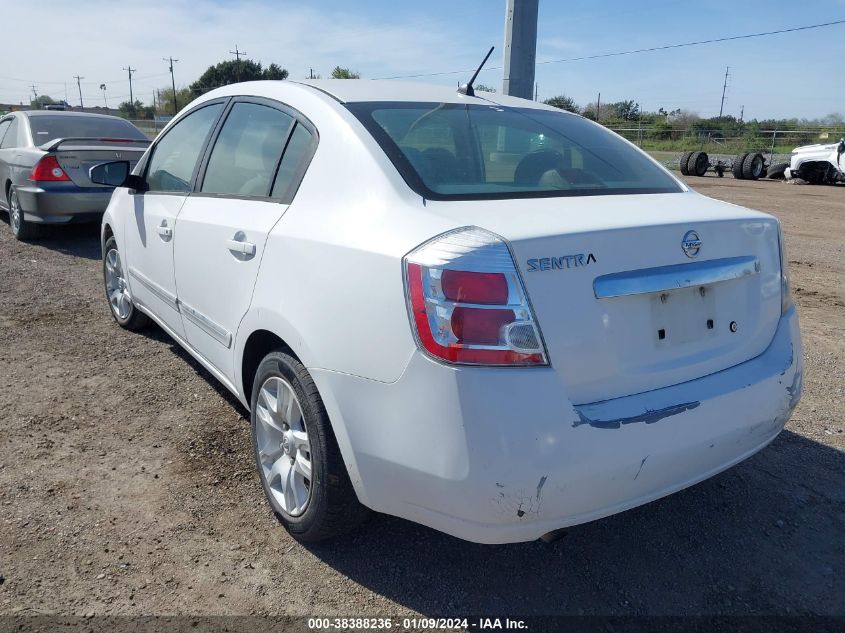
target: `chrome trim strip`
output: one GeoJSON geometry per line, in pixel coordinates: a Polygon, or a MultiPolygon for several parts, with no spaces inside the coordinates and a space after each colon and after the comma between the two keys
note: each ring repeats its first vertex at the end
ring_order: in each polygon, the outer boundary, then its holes
{"type": "Polygon", "coordinates": [[[227,348],[230,347],[232,340],[232,334],[200,312],[186,304],[180,300],[179,304],[182,314],[202,330],[227,348]]]}
{"type": "Polygon", "coordinates": [[[759,259],[753,256],[737,257],[643,269],[605,275],[595,278],[593,284],[596,299],[602,299],[659,292],[696,286],[703,286],[761,273],[759,259]]]}
{"type": "Polygon", "coordinates": [[[179,311],[178,303],[176,295],[163,288],[145,276],[136,269],[130,266],[128,269],[130,276],[134,278],[149,290],[153,294],[173,309],[179,311]]]}

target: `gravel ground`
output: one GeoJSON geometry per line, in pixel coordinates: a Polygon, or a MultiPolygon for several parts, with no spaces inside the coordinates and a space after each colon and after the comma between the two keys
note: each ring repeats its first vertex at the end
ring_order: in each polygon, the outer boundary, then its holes
{"type": "Polygon", "coordinates": [[[51,231],[46,239],[30,246],[14,242],[6,225],[0,225],[3,271],[0,277],[0,409],[4,426],[0,440],[0,614],[150,614],[437,615],[496,614],[845,614],[845,458],[845,379],[845,237],[845,187],[809,187],[708,177],[688,179],[703,194],[775,213],[785,224],[796,303],[801,313],[807,368],[804,396],[788,427],[770,447],[732,470],[685,491],[626,513],[573,528],[558,542],[480,547],[398,519],[377,515],[350,538],[317,547],[301,547],[278,526],[268,511],[253,469],[246,412],[208,374],[157,328],[139,335],[120,330],[111,320],[101,289],[97,228],[84,225],[51,231]]]}

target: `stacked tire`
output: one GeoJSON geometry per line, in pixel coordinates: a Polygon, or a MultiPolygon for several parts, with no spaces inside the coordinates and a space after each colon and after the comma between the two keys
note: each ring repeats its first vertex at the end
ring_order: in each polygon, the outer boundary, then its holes
{"type": "Polygon", "coordinates": [[[732,172],[735,179],[757,180],[766,176],[766,169],[765,160],[762,154],[758,153],[744,153],[736,156],[732,165],[732,172]]]}
{"type": "Polygon", "coordinates": [[[704,176],[709,166],[709,158],[706,152],[698,151],[693,152],[686,152],[681,155],[679,165],[682,175],[689,176],[704,176]]]}

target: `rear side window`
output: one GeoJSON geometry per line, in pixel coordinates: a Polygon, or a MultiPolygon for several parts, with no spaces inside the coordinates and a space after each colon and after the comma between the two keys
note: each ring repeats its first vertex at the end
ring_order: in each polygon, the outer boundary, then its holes
{"type": "Polygon", "coordinates": [[[11,125],[12,119],[8,119],[0,122],[0,144],[1,146],[5,134],[7,130],[11,125]]]}
{"type": "Polygon", "coordinates": [[[4,149],[7,148],[18,147],[17,143],[19,123],[19,120],[16,116],[11,122],[7,129],[2,141],[0,144],[0,148],[4,149]]]}
{"type": "Polygon", "coordinates": [[[265,197],[269,195],[275,171],[291,126],[294,120],[292,116],[272,107],[250,103],[236,103],[227,117],[210,155],[201,191],[207,193],[265,197]]]}
{"type": "Polygon", "coordinates": [[[127,121],[114,118],[91,115],[87,116],[74,114],[63,115],[62,114],[30,116],[30,126],[34,143],[37,147],[54,139],[79,137],[88,138],[111,138],[146,139],[145,135],[137,128],[127,121]]]}
{"type": "Polygon", "coordinates": [[[485,199],[681,192],[681,188],[673,178],[641,152],[610,131],[579,116],[533,108],[514,108],[495,105],[373,102],[347,104],[381,146],[409,185],[424,197],[441,200],[462,199],[485,199]]]}
{"type": "Polygon", "coordinates": [[[299,122],[295,128],[286,147],[272,190],[272,197],[281,199],[285,201],[290,201],[295,193],[304,171],[307,166],[306,162],[311,154],[313,143],[312,134],[299,122]]]}
{"type": "Polygon", "coordinates": [[[154,147],[147,171],[147,179],[148,191],[159,192],[186,193],[190,191],[193,175],[201,152],[212,129],[223,108],[222,102],[203,107],[189,114],[174,125],[154,147]]]}

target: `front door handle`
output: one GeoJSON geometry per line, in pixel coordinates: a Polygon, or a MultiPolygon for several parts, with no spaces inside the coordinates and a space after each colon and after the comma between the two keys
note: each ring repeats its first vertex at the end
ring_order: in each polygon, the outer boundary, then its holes
{"type": "Polygon", "coordinates": [[[166,220],[162,220],[162,223],[157,227],[157,231],[164,241],[167,241],[172,238],[173,232],[172,228],[168,227],[166,220]]]}
{"type": "Polygon", "coordinates": [[[246,257],[253,257],[256,253],[256,244],[246,241],[246,236],[244,232],[238,231],[233,238],[226,241],[227,249],[234,254],[246,257]]]}

